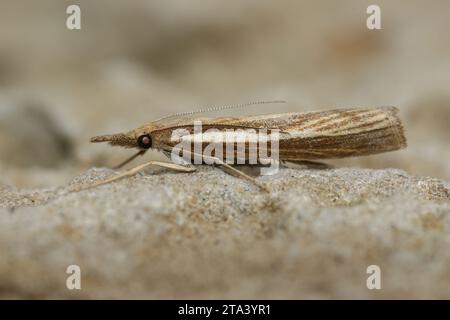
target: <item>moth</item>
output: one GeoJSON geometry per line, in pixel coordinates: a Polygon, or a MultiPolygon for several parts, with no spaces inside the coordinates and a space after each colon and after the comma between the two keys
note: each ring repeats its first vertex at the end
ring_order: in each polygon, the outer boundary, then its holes
{"type": "MultiPolygon", "coordinates": [[[[91,143],[106,142],[113,146],[137,149],[137,153],[119,166],[123,166],[137,157],[144,155],[147,150],[152,149],[160,151],[169,156],[179,141],[174,141],[173,136],[175,130],[183,130],[182,140],[195,142],[199,135],[203,139],[198,156],[204,157],[204,164],[207,157],[202,154],[206,147],[205,141],[208,142],[207,132],[211,129],[223,134],[222,141],[215,139],[216,143],[227,143],[225,133],[231,130],[266,130],[279,132],[278,145],[278,153],[279,161],[297,162],[370,155],[401,149],[407,146],[403,126],[396,107],[376,107],[372,108],[348,108],[309,112],[287,113],[247,116],[225,117],[200,117],[195,115],[204,111],[177,114],[160,119],[124,133],[95,136],[91,139],[91,143]],[[201,121],[203,130],[195,133],[194,121],[201,121]]],[[[193,164],[156,161],[149,161],[98,183],[93,186],[111,182],[124,177],[133,175],[147,167],[152,165],[166,168],[182,172],[192,172],[196,170],[193,164]]],[[[220,165],[247,179],[251,180],[264,188],[260,183],[240,170],[234,165],[217,158],[215,164],[220,165]]],[[[255,102],[247,104],[275,103],[279,101],[255,102]]],[[[244,151],[248,155],[250,145],[246,142],[244,151]]],[[[220,109],[241,107],[241,105],[218,108],[220,109]]],[[[233,146],[232,152],[236,153],[237,146],[233,146]]],[[[217,108],[205,110],[210,111],[217,108]]]]}

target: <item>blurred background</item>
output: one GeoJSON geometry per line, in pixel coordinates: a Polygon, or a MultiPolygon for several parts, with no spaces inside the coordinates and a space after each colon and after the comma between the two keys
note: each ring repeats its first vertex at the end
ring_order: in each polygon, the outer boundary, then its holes
{"type": "Polygon", "coordinates": [[[381,8],[382,30],[367,30],[366,25],[366,9],[373,1],[358,0],[270,1],[266,0],[224,1],[181,1],[155,0],[115,1],[111,0],[81,1],[42,0],[34,1],[0,0],[0,183],[24,187],[60,186],[90,167],[115,165],[130,155],[130,151],[89,144],[92,135],[125,131],[170,113],[193,110],[203,106],[239,103],[257,100],[285,99],[289,104],[253,107],[245,112],[262,113],[311,110],[337,107],[394,105],[398,107],[405,122],[409,146],[406,150],[375,156],[334,161],[337,165],[375,168],[396,167],[415,175],[425,175],[450,180],[450,44],[448,34],[450,27],[450,1],[401,0],[376,2],[381,8]],[[67,30],[66,25],[66,7],[72,4],[81,6],[81,30],[67,30]]]}

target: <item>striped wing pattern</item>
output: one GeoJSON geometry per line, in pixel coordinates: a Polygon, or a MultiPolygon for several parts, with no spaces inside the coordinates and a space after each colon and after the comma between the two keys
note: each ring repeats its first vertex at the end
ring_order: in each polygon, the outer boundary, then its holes
{"type": "MultiPolygon", "coordinates": [[[[197,119],[202,121],[203,130],[214,128],[219,130],[234,129],[280,129],[279,154],[280,160],[304,160],[336,158],[367,155],[396,150],[406,147],[406,139],[401,121],[398,116],[398,109],[394,107],[380,107],[378,108],[363,108],[341,109],[302,113],[291,113],[244,117],[214,118],[197,119]]],[[[176,128],[185,128],[192,132],[192,120],[188,123],[179,123],[170,125],[170,131],[176,128]]],[[[167,127],[155,130],[157,131],[169,133],[167,127]]],[[[204,141],[205,146],[209,141],[204,141]]]]}

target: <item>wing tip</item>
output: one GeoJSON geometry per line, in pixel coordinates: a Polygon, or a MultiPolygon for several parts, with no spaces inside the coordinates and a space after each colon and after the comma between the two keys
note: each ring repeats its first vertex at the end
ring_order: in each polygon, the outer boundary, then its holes
{"type": "Polygon", "coordinates": [[[385,107],[381,107],[385,110],[388,111],[388,118],[391,125],[392,130],[396,138],[396,142],[395,149],[403,149],[407,147],[408,145],[406,135],[406,131],[399,114],[400,114],[400,110],[395,106],[387,106],[385,107]]]}

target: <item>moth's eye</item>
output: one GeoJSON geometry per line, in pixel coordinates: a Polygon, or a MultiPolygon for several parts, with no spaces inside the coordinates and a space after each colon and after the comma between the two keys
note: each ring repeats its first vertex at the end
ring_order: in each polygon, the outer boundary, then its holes
{"type": "Polygon", "coordinates": [[[151,147],[152,145],[152,140],[150,135],[148,134],[144,134],[138,137],[138,143],[139,147],[144,148],[142,149],[147,149],[151,147]]]}

